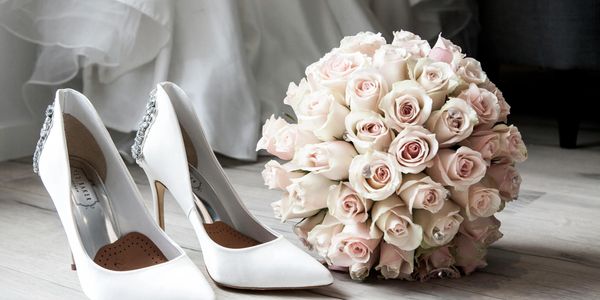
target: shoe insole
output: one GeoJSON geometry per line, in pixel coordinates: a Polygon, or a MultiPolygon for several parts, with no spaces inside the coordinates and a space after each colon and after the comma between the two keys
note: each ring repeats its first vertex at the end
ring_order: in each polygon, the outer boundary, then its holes
{"type": "Polygon", "coordinates": [[[220,245],[227,248],[233,248],[235,249],[251,247],[259,244],[259,242],[241,233],[227,224],[221,221],[217,221],[213,223],[205,223],[204,227],[207,233],[211,239],[220,245]]]}
{"type": "Polygon", "coordinates": [[[168,261],[161,251],[149,238],[142,234],[137,232],[132,232],[123,236],[113,243],[101,247],[95,256],[94,261],[97,264],[107,269],[115,271],[128,271],[155,265],[168,261]]]}

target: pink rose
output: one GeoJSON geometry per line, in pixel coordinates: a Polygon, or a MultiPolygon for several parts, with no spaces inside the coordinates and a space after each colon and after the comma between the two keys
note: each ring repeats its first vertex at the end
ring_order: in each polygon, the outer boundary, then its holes
{"type": "Polygon", "coordinates": [[[313,250],[313,246],[308,242],[308,233],[314,229],[315,227],[323,222],[324,218],[327,214],[327,210],[322,210],[315,215],[308,217],[303,219],[295,225],[293,229],[295,234],[298,236],[301,241],[309,250],[313,250]]]}
{"type": "Polygon", "coordinates": [[[486,73],[482,69],[480,62],[473,58],[468,57],[464,58],[458,62],[458,68],[456,73],[464,82],[468,84],[473,83],[478,85],[484,83],[488,80],[486,73]]]}
{"type": "Polygon", "coordinates": [[[495,84],[488,80],[487,81],[480,85],[480,87],[484,88],[491,92],[497,97],[500,108],[500,112],[499,116],[498,121],[505,122],[507,121],[507,117],[510,113],[510,106],[506,101],[501,91],[497,88],[495,84]]]}
{"type": "Polygon", "coordinates": [[[433,165],[432,161],[438,150],[438,143],[434,135],[426,129],[420,126],[407,126],[395,137],[390,146],[388,152],[395,156],[400,166],[400,171],[403,173],[409,173],[416,174],[433,165]]]}
{"type": "Polygon", "coordinates": [[[359,52],[347,53],[333,50],[318,61],[308,66],[305,73],[306,73],[307,80],[312,90],[317,90],[323,88],[327,88],[342,95],[344,95],[346,84],[351,75],[358,70],[371,66],[371,62],[369,57],[359,52]]]}
{"type": "Polygon", "coordinates": [[[300,172],[293,172],[288,169],[288,167],[282,165],[278,162],[274,160],[271,160],[265,164],[265,168],[262,172],[262,175],[265,185],[267,185],[269,189],[274,189],[285,190],[292,183],[291,179],[298,178],[304,176],[304,173],[300,172]]]}
{"type": "Polygon", "coordinates": [[[341,138],[344,131],[344,120],[350,110],[342,104],[344,101],[341,95],[327,89],[321,89],[307,94],[299,103],[295,112],[298,118],[298,123],[299,127],[306,130],[313,131],[315,136],[324,141],[330,141],[341,138]]]}
{"type": "Polygon", "coordinates": [[[425,123],[431,114],[432,106],[432,100],[418,83],[414,81],[406,80],[394,84],[391,91],[383,97],[378,108],[384,112],[386,124],[390,127],[399,131],[405,127],[411,125],[421,125],[425,123]]]}
{"type": "Polygon", "coordinates": [[[457,68],[459,63],[465,56],[462,52],[461,48],[453,43],[449,40],[444,38],[440,34],[434,46],[431,50],[428,55],[429,58],[435,61],[443,62],[450,65],[455,69],[457,68]]]}
{"type": "Polygon", "coordinates": [[[413,55],[405,49],[397,46],[387,44],[380,47],[375,53],[373,57],[373,65],[382,75],[385,79],[388,87],[390,87],[396,82],[405,80],[409,78],[408,71],[408,62],[413,55]]]}
{"type": "Polygon", "coordinates": [[[371,111],[353,111],[345,118],[345,124],[346,132],[344,136],[344,139],[351,142],[359,153],[363,154],[371,150],[383,151],[389,147],[392,139],[392,131],[385,125],[381,115],[371,111]]]}
{"type": "Polygon", "coordinates": [[[339,220],[330,214],[326,214],[321,224],[316,225],[313,229],[308,232],[306,240],[317,252],[321,257],[326,257],[328,251],[333,237],[334,236],[341,232],[344,226],[339,220]]]}
{"type": "Polygon", "coordinates": [[[403,250],[409,251],[414,250],[419,247],[422,239],[422,227],[413,223],[411,213],[401,199],[397,195],[393,195],[384,200],[376,202],[373,206],[371,213],[372,220],[371,229],[372,234],[382,231],[384,241],[397,247],[403,250]]]}
{"type": "Polygon", "coordinates": [[[402,48],[409,52],[412,56],[417,57],[423,57],[427,56],[431,49],[430,45],[426,40],[422,40],[421,37],[410,32],[401,30],[393,32],[394,37],[391,45],[402,48]]]}
{"type": "Polygon", "coordinates": [[[350,78],[346,86],[345,99],[346,105],[350,106],[351,110],[354,111],[364,110],[377,112],[380,99],[388,92],[388,86],[383,76],[373,69],[365,69],[354,73],[350,78]]]}
{"type": "Polygon", "coordinates": [[[423,240],[421,247],[426,249],[429,248],[443,246],[451,241],[458,231],[463,218],[459,213],[461,208],[449,200],[444,202],[444,205],[441,210],[436,213],[432,213],[426,210],[415,210],[413,213],[415,223],[420,225],[423,229],[423,240]]]}
{"type": "Polygon", "coordinates": [[[371,32],[360,32],[353,36],[347,36],[342,39],[340,43],[339,51],[351,53],[355,52],[359,52],[368,56],[372,56],[378,48],[386,44],[385,38],[381,36],[381,32],[376,34],[371,32]]]}
{"type": "Polygon", "coordinates": [[[442,147],[449,147],[469,137],[478,121],[477,113],[467,104],[467,102],[459,98],[450,98],[443,106],[440,110],[433,112],[425,124],[425,128],[435,134],[441,148],[442,147]]]}
{"type": "Polygon", "coordinates": [[[302,177],[291,180],[293,181],[287,188],[287,192],[282,199],[271,204],[277,218],[279,218],[284,221],[295,218],[302,218],[309,217],[318,213],[322,209],[327,207],[326,198],[322,196],[328,192],[330,186],[336,183],[320,175],[310,173],[302,177]]]}
{"type": "Polygon", "coordinates": [[[405,279],[409,279],[414,269],[414,251],[408,251],[402,250],[386,242],[381,242],[380,247],[380,255],[379,264],[374,268],[379,271],[380,271],[384,278],[389,279],[395,279],[400,278],[405,279]]]}
{"type": "Polygon", "coordinates": [[[465,215],[470,222],[478,218],[490,217],[499,210],[502,203],[498,190],[489,186],[492,184],[488,184],[485,177],[481,182],[473,184],[466,189],[461,191],[451,188],[451,199],[457,204],[464,209],[465,215]]]}
{"type": "Polygon", "coordinates": [[[461,276],[453,267],[455,260],[450,251],[449,246],[434,248],[424,252],[418,257],[416,274],[418,279],[425,281],[434,278],[443,278],[441,277],[457,278],[461,276]]]}
{"type": "Polygon", "coordinates": [[[376,151],[356,156],[350,165],[349,176],[349,182],[353,189],[361,196],[376,201],[385,199],[396,192],[402,181],[402,175],[399,170],[400,168],[397,162],[393,156],[387,153],[376,151]]]}
{"type": "Polygon", "coordinates": [[[497,156],[500,150],[500,140],[499,135],[495,132],[491,130],[475,130],[473,134],[466,139],[460,142],[459,145],[468,147],[472,149],[481,153],[483,159],[489,164],[493,158],[497,156]]]}
{"type": "Polygon", "coordinates": [[[299,149],[296,153],[292,162],[296,167],[302,170],[322,175],[327,178],[333,180],[344,180],[348,178],[348,170],[353,158],[357,154],[353,146],[349,143],[342,141],[333,141],[329,142],[324,142],[316,144],[309,144],[299,149]]]}
{"type": "Polygon", "coordinates": [[[464,220],[459,230],[460,233],[481,244],[485,247],[487,247],[491,244],[500,239],[503,235],[499,230],[501,224],[499,220],[493,216],[485,218],[478,218],[473,221],[464,220]]]}
{"type": "Polygon", "coordinates": [[[475,111],[478,117],[477,127],[490,128],[498,121],[500,110],[497,97],[492,93],[482,88],[478,88],[476,84],[471,83],[468,89],[464,90],[458,97],[466,101],[475,111]]]}
{"type": "Polygon", "coordinates": [[[295,124],[289,124],[281,118],[275,118],[273,114],[264,124],[262,130],[262,138],[258,141],[256,150],[264,149],[271,154],[276,156],[284,160],[292,160],[295,150],[305,145],[320,142],[312,132],[302,129],[295,124]]]}
{"type": "Polygon", "coordinates": [[[295,110],[297,110],[298,105],[304,97],[311,92],[310,87],[307,82],[306,78],[302,78],[298,85],[291,81],[286,92],[286,96],[283,101],[285,105],[286,104],[290,106],[295,110]]]}
{"type": "Polygon", "coordinates": [[[424,209],[434,213],[438,212],[443,206],[448,196],[449,192],[439,183],[434,181],[428,176],[422,173],[417,174],[408,174],[403,176],[403,183],[397,193],[408,206],[409,211],[413,212],[413,209],[424,209]]]}
{"type": "Polygon", "coordinates": [[[409,66],[409,75],[411,79],[416,81],[424,88],[426,92],[431,98],[433,102],[432,106],[432,110],[440,109],[446,100],[446,96],[456,88],[458,84],[457,78],[449,64],[432,60],[427,58],[418,59],[412,70],[409,66]]]}
{"type": "Polygon", "coordinates": [[[434,180],[446,186],[451,186],[458,190],[465,190],[470,186],[480,181],[486,173],[486,164],[480,153],[464,146],[457,150],[441,149],[435,159],[433,166],[426,171],[429,176],[434,180]]]}
{"type": "Polygon", "coordinates": [[[509,163],[504,163],[500,164],[492,164],[487,171],[487,175],[494,180],[499,191],[503,201],[511,201],[518,198],[518,196],[522,179],[519,173],[513,165],[509,163]]]}
{"type": "Polygon", "coordinates": [[[370,259],[379,244],[381,240],[381,232],[376,233],[376,235],[371,235],[369,230],[370,222],[365,223],[347,224],[341,232],[333,236],[327,255],[328,258],[333,265],[341,267],[349,267],[357,263],[367,263],[370,259]]]}
{"type": "Polygon", "coordinates": [[[525,161],[528,156],[528,152],[521,135],[516,126],[512,125],[508,126],[503,124],[497,124],[492,130],[497,133],[498,133],[500,142],[500,150],[496,157],[510,157],[514,161],[519,163],[525,161]]]}
{"type": "Polygon", "coordinates": [[[352,189],[349,183],[345,182],[341,182],[336,186],[332,186],[327,195],[327,206],[329,210],[329,213],[344,223],[364,223],[369,216],[368,212],[372,205],[373,201],[360,196],[352,189]]]}
{"type": "Polygon", "coordinates": [[[462,268],[465,274],[471,274],[475,269],[480,268],[487,266],[485,259],[487,251],[486,247],[478,243],[477,243],[467,236],[460,234],[456,237],[454,242],[456,249],[456,261],[455,265],[462,268]]]}

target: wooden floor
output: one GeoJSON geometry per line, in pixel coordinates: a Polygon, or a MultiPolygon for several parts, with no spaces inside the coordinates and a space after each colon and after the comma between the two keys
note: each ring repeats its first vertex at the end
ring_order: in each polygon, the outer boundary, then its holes
{"type": "MultiPolygon", "coordinates": [[[[504,238],[491,247],[488,258],[488,267],[467,277],[454,280],[434,280],[426,283],[378,280],[371,279],[363,283],[351,281],[346,274],[334,273],[335,282],[332,286],[303,291],[247,292],[213,287],[220,298],[247,299],[281,298],[292,299],[318,299],[322,298],[367,299],[493,298],[508,299],[554,298],[585,299],[600,298],[600,131],[583,127],[580,140],[583,147],[576,150],[562,150],[557,147],[554,124],[549,121],[535,121],[524,119],[519,124],[529,145],[530,159],[520,167],[523,178],[521,198],[500,214],[504,238]]],[[[31,172],[30,158],[0,163],[0,299],[85,299],[80,289],[76,273],[70,270],[70,258],[66,240],[52,203],[37,177],[31,172]]],[[[269,204],[281,195],[262,186],[260,172],[264,159],[257,163],[244,163],[222,159],[228,173],[249,209],[268,225],[282,233],[295,243],[301,245],[291,232],[291,223],[283,224],[274,218],[269,204]]],[[[167,205],[167,233],[183,246],[204,273],[202,256],[192,228],[171,200],[167,205]]],[[[145,197],[150,198],[148,185],[140,169],[132,166],[131,171],[145,197]]]]}

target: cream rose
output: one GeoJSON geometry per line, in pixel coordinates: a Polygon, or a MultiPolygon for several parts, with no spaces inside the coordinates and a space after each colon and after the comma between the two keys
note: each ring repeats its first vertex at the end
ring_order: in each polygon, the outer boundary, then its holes
{"type": "Polygon", "coordinates": [[[426,40],[422,40],[421,37],[410,32],[401,30],[393,32],[394,37],[391,45],[402,48],[409,52],[413,56],[418,58],[427,56],[431,49],[430,45],[426,40]]]}
{"type": "Polygon", "coordinates": [[[298,118],[298,124],[300,128],[314,132],[315,136],[324,141],[329,141],[342,138],[344,130],[344,123],[343,121],[350,111],[342,104],[344,100],[339,94],[327,89],[321,89],[306,95],[300,102],[296,111],[295,111],[298,118]]]}
{"type": "Polygon", "coordinates": [[[375,268],[378,272],[379,270],[385,279],[394,279],[401,278],[409,279],[414,269],[414,251],[406,251],[385,242],[382,242],[380,248],[380,256],[379,263],[375,268]]]}
{"type": "Polygon", "coordinates": [[[495,84],[488,80],[487,81],[480,85],[480,87],[484,88],[491,92],[497,97],[500,108],[499,121],[503,122],[507,122],[507,117],[510,113],[510,106],[506,101],[501,91],[497,88],[495,84]]]}
{"type": "Polygon", "coordinates": [[[493,164],[489,167],[487,171],[487,175],[493,179],[499,191],[503,201],[511,201],[518,198],[520,187],[522,181],[521,177],[519,173],[513,165],[509,163],[504,163],[500,164],[493,164]]]}
{"type": "Polygon", "coordinates": [[[458,62],[458,68],[456,73],[460,78],[463,81],[468,84],[473,83],[478,85],[484,83],[488,80],[486,73],[482,70],[481,63],[474,58],[466,57],[458,62]]]}
{"type": "Polygon", "coordinates": [[[310,144],[303,147],[298,150],[295,155],[292,164],[299,169],[321,175],[332,180],[344,180],[348,178],[348,170],[353,158],[357,154],[353,146],[349,143],[342,141],[332,141],[330,142],[324,142],[316,144],[310,144]]]}
{"type": "Polygon", "coordinates": [[[354,73],[350,78],[346,86],[345,99],[346,105],[350,106],[351,111],[378,111],[378,107],[380,100],[388,91],[388,86],[386,81],[383,76],[373,69],[365,69],[354,73]]]}
{"type": "Polygon", "coordinates": [[[278,162],[274,160],[271,160],[265,164],[265,169],[261,172],[265,185],[270,189],[274,189],[285,190],[292,183],[291,179],[299,178],[305,175],[304,173],[300,172],[294,172],[290,170],[288,166],[283,166],[278,162]]]}
{"type": "Polygon", "coordinates": [[[372,150],[383,151],[389,147],[392,139],[392,131],[385,125],[381,115],[371,111],[353,111],[345,118],[345,124],[346,132],[344,136],[345,140],[352,142],[357,151],[362,154],[372,150]]]}
{"type": "Polygon", "coordinates": [[[409,77],[419,83],[431,98],[433,102],[432,109],[436,110],[443,106],[443,105],[446,100],[446,96],[454,90],[458,84],[457,79],[450,65],[444,62],[437,62],[427,58],[422,58],[417,60],[413,68],[409,67],[409,77]]]}
{"type": "Polygon", "coordinates": [[[369,67],[371,64],[371,59],[367,56],[359,52],[346,53],[335,50],[327,54],[317,62],[314,63],[308,66],[305,73],[308,82],[312,90],[317,90],[323,88],[328,88],[342,95],[345,91],[346,84],[351,75],[358,70],[369,67]]]}
{"type": "Polygon", "coordinates": [[[295,124],[289,124],[281,118],[275,118],[273,114],[269,119],[266,120],[263,126],[261,139],[258,141],[256,150],[264,149],[271,154],[276,156],[284,160],[288,160],[292,159],[295,151],[299,148],[305,145],[319,142],[318,138],[310,131],[301,128],[295,124]]]}
{"type": "Polygon", "coordinates": [[[423,234],[421,226],[413,223],[411,213],[401,199],[397,195],[393,195],[382,201],[379,201],[374,204],[371,212],[372,222],[371,228],[372,234],[379,231],[383,232],[383,240],[403,250],[410,251],[418,248],[422,240],[423,234]]]}
{"type": "Polygon", "coordinates": [[[353,36],[347,36],[342,39],[340,43],[339,51],[351,53],[355,52],[359,52],[368,56],[373,56],[373,55],[377,49],[386,44],[385,38],[379,33],[376,34],[372,32],[360,32],[353,36]]]}
{"type": "Polygon", "coordinates": [[[328,191],[330,186],[336,183],[320,175],[310,173],[302,177],[291,180],[293,182],[286,188],[287,192],[281,200],[272,203],[275,215],[283,221],[296,218],[302,218],[309,217],[316,214],[320,210],[327,207],[326,198],[322,196],[328,191]]]}
{"type": "Polygon", "coordinates": [[[395,156],[400,166],[400,171],[403,173],[409,173],[416,174],[433,165],[432,161],[438,150],[438,143],[434,135],[426,129],[420,126],[408,126],[403,129],[394,139],[390,145],[388,152],[395,156]]]}
{"type": "Polygon", "coordinates": [[[466,220],[462,222],[459,231],[462,234],[467,236],[473,240],[487,247],[496,241],[502,238],[503,234],[499,230],[501,224],[499,220],[493,216],[485,218],[478,218],[473,221],[466,220]]]}
{"type": "Polygon", "coordinates": [[[381,232],[377,232],[373,235],[369,229],[370,225],[370,221],[364,223],[357,223],[345,225],[343,230],[332,238],[330,247],[328,251],[327,256],[332,264],[339,267],[349,267],[357,263],[368,263],[381,240],[381,232]]]}
{"type": "Polygon", "coordinates": [[[474,127],[478,121],[477,113],[467,103],[467,102],[459,98],[450,98],[440,110],[433,112],[425,124],[425,128],[435,134],[441,148],[449,147],[463,140],[471,135],[474,127]]]}
{"type": "Polygon", "coordinates": [[[388,87],[390,87],[396,82],[405,80],[409,78],[408,71],[408,61],[411,59],[412,55],[409,51],[404,48],[388,44],[381,47],[376,51],[373,57],[373,65],[382,75],[385,79],[388,87]]]}
{"type": "Polygon", "coordinates": [[[499,135],[500,147],[500,152],[493,158],[502,157],[510,157],[514,161],[519,163],[526,160],[528,156],[528,152],[521,135],[516,126],[512,125],[508,126],[503,124],[499,124],[495,126],[491,129],[499,135]]]}
{"type": "Polygon", "coordinates": [[[460,61],[465,57],[460,47],[454,44],[450,40],[443,38],[440,33],[434,46],[429,53],[428,56],[432,60],[446,63],[452,66],[453,69],[457,69],[460,61]]]}
{"type": "Polygon", "coordinates": [[[444,149],[440,150],[434,161],[433,166],[427,170],[427,174],[434,180],[446,186],[451,186],[458,190],[465,190],[470,186],[480,181],[486,175],[486,164],[480,153],[464,146],[456,150],[444,149]]]}
{"type": "Polygon", "coordinates": [[[461,234],[459,234],[456,238],[454,242],[456,249],[455,265],[462,268],[463,272],[468,275],[474,271],[478,268],[482,268],[487,266],[485,259],[487,252],[487,248],[481,244],[474,241],[469,237],[461,234]]]}
{"type": "Polygon", "coordinates": [[[483,159],[489,164],[493,158],[498,156],[500,149],[500,141],[499,136],[496,132],[489,130],[475,130],[473,134],[466,139],[460,142],[459,145],[468,147],[472,149],[481,153],[483,159]]]}
{"type": "Polygon", "coordinates": [[[385,199],[394,193],[398,188],[402,181],[402,176],[399,170],[400,167],[393,156],[387,153],[376,151],[356,156],[350,166],[349,182],[353,189],[361,196],[376,201],[385,199]]]}
{"type": "Polygon", "coordinates": [[[471,185],[468,189],[460,191],[450,187],[451,196],[450,197],[454,202],[464,209],[464,212],[467,220],[472,221],[478,218],[490,217],[499,210],[502,203],[498,190],[489,186],[493,184],[488,183],[489,179],[484,178],[481,182],[471,185]]]}
{"type": "Polygon", "coordinates": [[[468,88],[459,94],[458,98],[465,100],[475,111],[478,117],[477,127],[490,128],[498,121],[500,114],[500,108],[497,97],[492,93],[487,90],[482,88],[478,88],[476,84],[471,83],[468,88]]]}
{"type": "Polygon", "coordinates": [[[317,225],[311,230],[308,232],[306,240],[317,252],[321,257],[326,257],[333,237],[334,236],[339,233],[343,230],[344,226],[338,219],[329,214],[326,214],[321,224],[317,225]]]}
{"type": "Polygon", "coordinates": [[[309,250],[313,250],[313,246],[308,242],[308,233],[314,229],[318,225],[322,223],[327,213],[326,209],[321,211],[315,215],[308,217],[303,219],[295,225],[293,229],[294,233],[298,236],[301,241],[309,250]]]}
{"type": "Polygon", "coordinates": [[[403,128],[410,125],[423,125],[428,119],[432,110],[432,100],[418,83],[410,80],[394,83],[391,91],[383,97],[378,108],[384,112],[385,121],[388,126],[399,131],[403,128]]]}
{"type": "Polygon", "coordinates": [[[443,206],[448,197],[449,193],[440,183],[434,181],[428,176],[423,173],[417,174],[408,174],[403,176],[403,183],[397,193],[408,206],[409,211],[413,212],[413,209],[422,209],[430,211],[432,213],[438,212],[443,206]]]}
{"type": "Polygon", "coordinates": [[[452,267],[455,263],[454,256],[451,254],[449,246],[440,247],[421,251],[417,263],[418,267],[416,271],[417,278],[422,281],[434,278],[447,278],[445,277],[453,278],[460,277],[460,274],[452,267]]]}
{"type": "Polygon", "coordinates": [[[370,256],[369,260],[365,263],[360,262],[352,264],[349,268],[348,272],[349,272],[351,279],[356,280],[365,280],[369,275],[370,271],[373,267],[375,263],[378,259],[378,249],[376,249],[374,254],[370,256]]]}
{"type": "Polygon", "coordinates": [[[297,86],[294,82],[290,82],[290,83],[286,92],[286,96],[283,101],[284,103],[292,107],[296,111],[299,104],[304,97],[311,92],[310,87],[307,83],[306,78],[302,78],[297,86]]]}
{"type": "Polygon", "coordinates": [[[444,205],[441,210],[436,213],[432,213],[426,210],[415,210],[413,213],[415,223],[421,225],[423,232],[423,241],[421,245],[424,249],[435,247],[443,246],[451,241],[458,231],[463,218],[459,213],[461,208],[451,201],[445,201],[444,205]]]}
{"type": "Polygon", "coordinates": [[[365,222],[369,216],[368,212],[372,205],[373,201],[360,196],[352,189],[349,183],[345,182],[341,182],[336,186],[332,186],[327,195],[327,205],[330,214],[331,214],[343,223],[361,223],[365,222]]]}

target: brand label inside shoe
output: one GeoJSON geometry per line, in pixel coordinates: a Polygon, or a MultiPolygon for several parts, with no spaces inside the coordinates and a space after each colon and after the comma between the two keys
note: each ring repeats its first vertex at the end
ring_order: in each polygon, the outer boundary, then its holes
{"type": "Polygon", "coordinates": [[[96,195],[93,189],[93,185],[88,179],[82,169],[75,168],[71,168],[72,190],[76,205],[81,206],[87,208],[95,208],[97,203],[99,203],[99,200],[96,195]]]}

